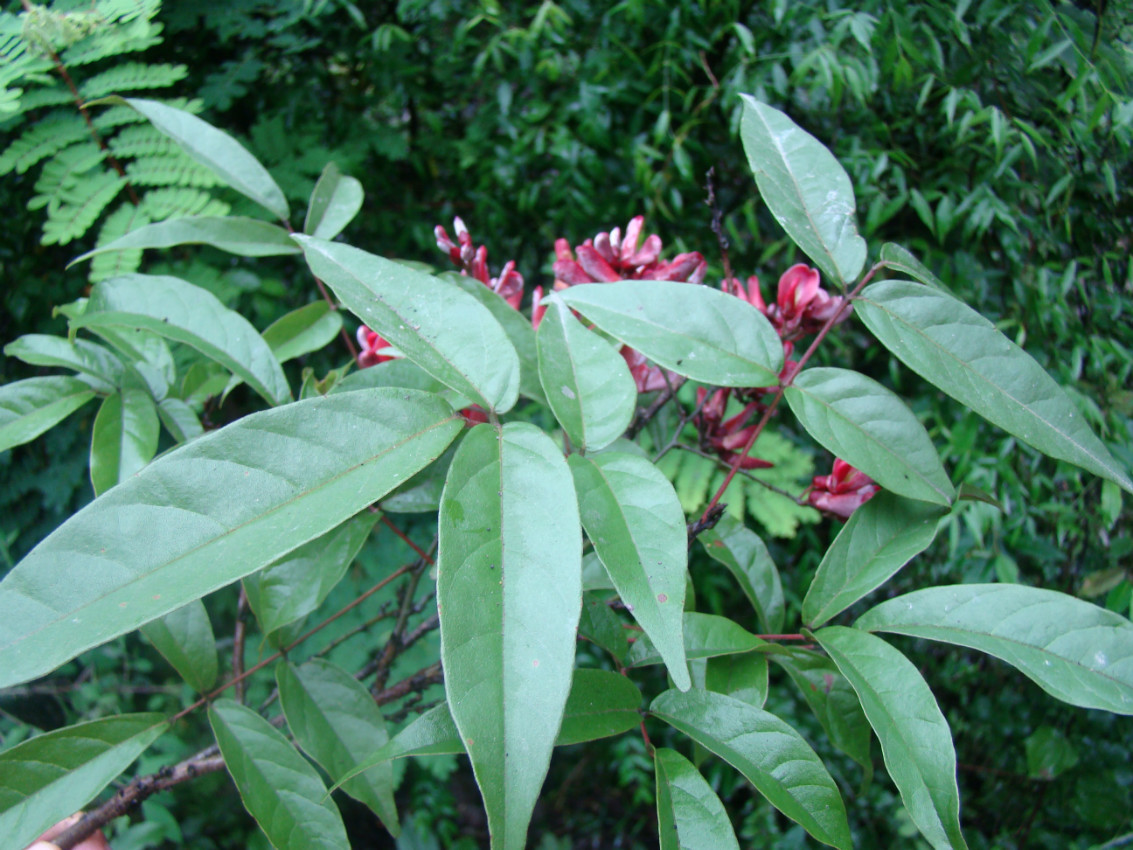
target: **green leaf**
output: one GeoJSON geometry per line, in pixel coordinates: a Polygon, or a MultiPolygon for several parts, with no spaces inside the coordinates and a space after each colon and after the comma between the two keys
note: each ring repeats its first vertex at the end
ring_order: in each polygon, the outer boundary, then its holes
{"type": "Polygon", "coordinates": [[[1026,739],[1025,746],[1028,774],[1032,779],[1049,780],[1078,765],[1079,757],[1074,747],[1062,733],[1049,726],[1042,726],[1026,739]]]}
{"type": "Polygon", "coordinates": [[[844,806],[836,785],[819,758],[798,732],[773,714],[736,699],[708,691],[692,690],[686,693],[670,690],[657,697],[650,707],[650,712],[684,733],[740,771],[775,808],[804,827],[815,839],[843,850],[851,850],[851,839],[844,806]]]}
{"type": "Polygon", "coordinates": [[[728,568],[755,609],[764,633],[778,633],[782,628],[785,616],[785,607],[780,578],[775,564],[759,536],[732,517],[724,515],[714,528],[702,533],[698,538],[707,553],[728,568]]]}
{"type": "MultiPolygon", "coordinates": [[[[345,670],[322,659],[313,659],[299,667],[283,662],[276,667],[280,700],[289,728],[305,751],[333,777],[341,776],[355,766],[358,754],[384,745],[389,740],[384,719],[368,690],[345,670]]],[[[392,769],[386,765],[341,783],[342,790],[369,807],[395,837],[401,832],[393,796],[394,782],[392,769]]]]}
{"type": "Polygon", "coordinates": [[[448,271],[438,277],[470,294],[491,312],[504,330],[516,350],[520,364],[520,374],[519,393],[546,406],[547,402],[539,378],[536,336],[530,320],[509,304],[497,293],[474,278],[448,271]]]}
{"type": "MultiPolygon", "coordinates": [[[[683,616],[684,651],[688,659],[702,659],[731,654],[747,653],[765,643],[727,617],[688,611],[683,616]]],[[[647,635],[640,635],[633,644],[626,660],[626,666],[639,667],[662,663],[662,656],[647,635]]]]}
{"type": "Polygon", "coordinates": [[[161,420],[169,432],[178,443],[186,442],[203,434],[204,430],[197,415],[190,406],[180,399],[168,397],[161,400],[158,405],[158,413],[161,420]]]}
{"type": "Polygon", "coordinates": [[[871,751],[871,729],[857,696],[846,679],[827,656],[812,651],[792,648],[787,652],[778,652],[769,656],[784,668],[836,748],[847,754],[864,769],[867,783],[873,775],[871,751]]]}
{"type": "Polygon", "coordinates": [[[229,186],[262,206],[284,221],[289,219],[290,212],[288,204],[282,191],[259,161],[232,137],[192,114],[152,100],[112,96],[96,102],[111,105],[128,105],[149,120],[154,127],[177,143],[190,157],[213,171],[229,186]]]}
{"type": "Polygon", "coordinates": [[[879,341],[912,370],[984,418],[1051,457],[1064,460],[1116,483],[1133,493],[1133,482],[1092,431],[1065,391],[1029,355],[999,332],[988,320],[949,295],[907,281],[888,281],[869,285],[855,303],[855,310],[879,341]]]}
{"type": "Polygon", "coordinates": [[[828,450],[868,475],[886,489],[908,498],[949,506],[956,492],[942,466],[939,456],[923,426],[898,396],[872,379],[853,371],[839,368],[815,368],[802,371],[784,393],[793,413],[810,435],[828,450]]]}
{"type": "Polygon", "coordinates": [[[447,386],[500,414],[513,407],[518,395],[519,361],[514,347],[490,311],[466,293],[434,277],[343,244],[297,235],[312,271],[325,282],[354,314],[411,360],[447,386]]]}
{"type": "MultiPolygon", "coordinates": [[[[569,462],[575,485],[583,527],[625,605],[660,653],[678,689],[686,690],[691,686],[685,657],[682,620],[687,572],[687,537],[685,518],[671,483],[646,459],[625,453],[610,452],[588,457],[570,455],[569,462]]],[[[540,329],[558,319],[545,317],[540,329]]]]}
{"type": "Polygon", "coordinates": [[[207,693],[217,681],[218,665],[215,639],[208,613],[200,599],[194,601],[142,627],[141,631],[161,654],[193,689],[200,693],[207,693]]]}
{"type": "MultiPolygon", "coordinates": [[[[623,668],[630,646],[625,622],[612,611],[609,604],[612,599],[605,589],[598,591],[587,591],[584,568],[584,586],[583,602],[579,625],[579,637],[590,641],[608,652],[619,665],[623,668]]],[[[605,578],[609,580],[604,568],[599,563],[599,568],[605,578]]]]}
{"type": "Polygon", "coordinates": [[[160,432],[160,426],[157,410],[147,389],[137,386],[128,385],[104,400],[95,419],[92,431],[90,459],[90,474],[95,496],[99,495],[142,469],[153,457],[157,449],[160,432]]]}
{"type": "Polygon", "coordinates": [[[741,95],[744,103],[741,138],[761,195],[773,215],[789,236],[816,264],[824,273],[846,287],[859,276],[866,261],[867,245],[858,234],[855,218],[856,203],[851,179],[828,149],[783,113],[746,95],[741,95]]]}
{"type": "Polygon", "coordinates": [[[959,822],[959,796],[956,779],[956,760],[951,733],[932,693],[916,668],[906,657],[879,638],[857,629],[834,626],[816,632],[815,637],[857,693],[863,710],[881,745],[886,766],[910,816],[927,841],[937,850],[967,848],[959,822]]]}
{"type": "Polygon", "coordinates": [[[262,336],[279,362],[283,363],[305,354],[320,350],[335,338],[342,327],[342,315],[322,300],[311,303],[290,312],[274,322],[265,329],[262,336]]]}
{"type": "Polygon", "coordinates": [[[437,593],[446,694],[485,801],[493,848],[522,848],[531,814],[543,781],[570,688],[581,599],[581,531],[571,475],[561,452],[546,434],[527,423],[508,423],[500,431],[489,425],[478,425],[463,439],[452,464],[440,508],[437,593]]]}
{"type": "Polygon", "coordinates": [[[103,392],[110,393],[121,383],[124,370],[123,362],[112,352],[98,344],[79,339],[71,340],[61,337],[38,334],[28,334],[18,338],[4,347],[4,354],[14,357],[32,365],[73,369],[95,379],[95,386],[103,392]]]}
{"type": "Polygon", "coordinates": [[[758,708],[762,708],[766,701],[769,687],[767,654],[759,652],[718,656],[706,660],[705,679],[706,689],[739,699],[758,708]]]}
{"type": "Polygon", "coordinates": [[[379,517],[376,513],[364,511],[331,530],[303,545],[256,573],[245,577],[244,586],[248,601],[264,633],[269,634],[303,617],[317,608],[344,575],[369,536],[379,517]]]}
{"type": "Polygon", "coordinates": [[[657,787],[658,826],[661,850],[739,850],[739,845],[727,813],[722,803],[692,763],[675,751],[667,748],[659,748],[653,753],[657,787]]]}
{"type": "Polygon", "coordinates": [[[1133,622],[1103,608],[1059,592],[1013,584],[974,584],[935,587],[899,596],[872,608],[854,624],[857,628],[916,636],[980,650],[1013,665],[1055,698],[1082,707],[1100,709],[1126,715],[1133,714],[1133,622]]]}
{"type": "MultiPolygon", "coordinates": [[[[614,736],[636,727],[640,724],[641,693],[629,678],[619,674],[595,669],[575,669],[571,689],[564,710],[562,723],[554,746],[566,746],[614,736]]],[[[342,777],[341,782],[390,760],[421,755],[464,754],[465,749],[447,703],[443,702],[422,714],[377,751],[366,757],[342,777]]]]}
{"type": "Polygon", "coordinates": [[[81,255],[70,262],[68,267],[95,256],[113,251],[128,250],[161,249],[190,244],[204,244],[237,256],[258,257],[299,254],[300,250],[291,239],[287,230],[276,225],[256,219],[237,216],[191,216],[147,224],[81,255]]]}
{"type": "Polygon", "coordinates": [[[95,396],[88,384],[75,378],[63,376],[49,376],[26,379],[0,386],[0,452],[30,441],[60,422],[95,396]]]}
{"type": "Polygon", "coordinates": [[[947,286],[929,269],[909,251],[896,243],[884,243],[880,252],[880,260],[885,262],[888,268],[910,275],[920,282],[945,292],[949,291],[947,286]]]}
{"type": "Polygon", "coordinates": [[[79,810],[133,762],[168,727],[165,718],[158,714],[127,714],[78,724],[34,737],[0,753],[0,832],[7,846],[21,849],[53,824],[79,810]]]}
{"type": "Polygon", "coordinates": [[[824,556],[803,602],[802,611],[803,621],[813,628],[820,626],[884,583],[914,557],[927,549],[935,537],[944,509],[880,492],[853,513],[824,556]]]}
{"type": "Polygon", "coordinates": [[[255,712],[230,700],[220,700],[209,707],[209,719],[226,766],[235,783],[245,807],[257,822],[276,850],[349,850],[350,846],[341,817],[317,772],[295,749],[280,732],[255,712]]]}
{"type": "Polygon", "coordinates": [[[255,328],[239,314],[226,308],[208,291],[174,277],[130,274],[100,282],[93,289],[85,312],[72,320],[72,327],[87,327],[97,331],[108,329],[118,331],[140,328],[188,345],[222,365],[244,380],[270,404],[282,404],[291,399],[291,392],[279,363],[255,328]]]}
{"type": "Polygon", "coordinates": [[[361,209],[364,197],[362,185],[357,179],[342,174],[334,163],[330,162],[324,168],[315,186],[310,199],[303,229],[305,233],[322,239],[333,240],[353,219],[361,209]]]}
{"type": "Polygon", "coordinates": [[[551,294],[548,307],[536,335],[541,383],[552,411],[574,445],[584,452],[602,449],[622,435],[633,419],[637,398],[637,389],[627,364],[615,348],[598,334],[585,328],[564,305],[559,295],[551,294]]]}
{"type": "Polygon", "coordinates": [[[251,415],[166,453],[136,475],[79,511],[40,544],[0,582],[0,688],[26,681],[48,672],[83,651],[133,629],[260,568],[345,521],[436,458],[462,428],[462,420],[436,396],[407,390],[378,389],[309,400],[251,415]]]}
{"type": "Polygon", "coordinates": [[[627,281],[572,286],[559,296],[604,331],[669,370],[705,383],[721,386],[747,387],[776,385],[783,362],[782,343],[770,323],[755,307],[736,297],[704,286],[668,281],[627,281]]]}

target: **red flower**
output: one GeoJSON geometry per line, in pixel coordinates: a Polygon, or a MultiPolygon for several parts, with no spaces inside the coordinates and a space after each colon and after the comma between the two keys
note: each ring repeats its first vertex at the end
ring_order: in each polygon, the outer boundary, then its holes
{"type": "Polygon", "coordinates": [[[636,350],[628,346],[623,345],[619,351],[628,366],[635,383],[638,393],[642,393],[665,389],[670,386],[676,389],[686,378],[670,371],[663,370],[649,361],[646,357],[636,350]]]}
{"type": "Polygon", "coordinates": [[[563,238],[555,241],[556,260],[553,266],[556,290],[579,284],[625,280],[667,280],[694,283],[702,282],[708,264],[699,252],[681,254],[670,261],[664,262],[659,260],[662,244],[660,237],[652,233],[639,248],[644,216],[635,216],[628,224],[623,238],[619,228],[600,233],[591,240],[587,240],[572,252],[569,242],[563,238]]]}
{"type": "MultiPolygon", "coordinates": [[[[765,314],[784,340],[794,339],[806,333],[816,333],[830,317],[841,311],[846,301],[844,297],[831,295],[819,285],[820,279],[818,271],[803,264],[796,264],[783,273],[779,281],[776,304],[767,305],[763,300],[757,276],[749,276],[746,287],[736,278],[726,279],[721,286],[723,291],[737,296],[751,304],[765,314]]],[[[839,317],[838,324],[848,318],[850,309],[845,309],[839,317]]]]}
{"type": "Polygon", "coordinates": [[[470,276],[481,282],[505,299],[510,306],[518,310],[524,290],[524,280],[521,274],[515,270],[515,261],[507,261],[498,277],[490,277],[487,261],[487,248],[483,245],[474,248],[471,236],[461,218],[454,217],[454,229],[459,243],[454,243],[442,225],[437,225],[434,230],[437,246],[447,253],[454,264],[461,268],[461,274],[470,276]]]}
{"type": "Polygon", "coordinates": [[[391,344],[366,326],[362,325],[358,328],[357,339],[362,350],[358,353],[358,364],[360,368],[366,368],[389,360],[396,359],[395,355],[388,353],[379,353],[380,350],[391,348],[391,344]]]}
{"type": "MultiPolygon", "coordinates": [[[[717,388],[709,397],[707,388],[701,386],[697,391],[697,402],[700,409],[693,421],[699,431],[701,448],[707,451],[714,451],[726,464],[733,465],[757,428],[757,424],[745,425],[762,406],[757,402],[748,403],[741,412],[724,421],[723,417],[732,391],[728,388],[717,388]]],[[[747,470],[772,467],[772,463],[745,454],[740,461],[738,468],[747,470]]]]}
{"type": "Polygon", "coordinates": [[[831,474],[827,476],[817,476],[813,478],[811,490],[808,495],[808,500],[811,505],[826,513],[845,519],[881,489],[871,478],[841,459],[835,459],[831,474]]]}

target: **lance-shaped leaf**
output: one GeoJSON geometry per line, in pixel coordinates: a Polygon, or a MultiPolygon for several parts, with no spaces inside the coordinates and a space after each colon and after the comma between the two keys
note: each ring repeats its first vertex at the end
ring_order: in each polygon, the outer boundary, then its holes
{"type": "Polygon", "coordinates": [[[0,386],[0,451],[28,442],[51,428],[94,397],[95,393],[88,384],[75,378],[64,376],[50,376],[25,379],[0,386]]]}
{"type": "Polygon", "coordinates": [[[907,249],[895,243],[884,243],[880,251],[880,259],[885,262],[888,268],[908,274],[920,282],[945,292],[949,291],[947,286],[929,269],[907,249]]]}
{"type": "Polygon", "coordinates": [[[208,613],[201,600],[195,600],[181,608],[143,626],[141,630],[144,635],[192,688],[201,694],[209,691],[215,683],[218,672],[218,664],[215,639],[208,613]]]}
{"type": "MultiPolygon", "coordinates": [[[[355,766],[358,754],[384,745],[389,740],[384,719],[368,690],[345,670],[322,659],[313,659],[299,667],[283,662],[276,669],[280,700],[289,728],[305,751],[326,770],[332,778],[341,776],[355,766]]],[[[393,796],[394,782],[392,770],[388,764],[341,783],[342,790],[369,807],[380,819],[392,835],[396,836],[401,832],[393,796]]]]}
{"type": "Polygon", "coordinates": [[[239,314],[227,308],[210,292],[174,277],[131,274],[100,282],[93,289],[85,311],[71,321],[72,327],[87,327],[97,331],[104,329],[115,331],[140,328],[194,348],[236,374],[271,404],[282,404],[291,399],[291,393],[279,363],[256,329],[239,314]]]}
{"type": "Polygon", "coordinates": [[[160,425],[157,410],[147,389],[129,382],[122,390],[107,397],[103,402],[95,419],[92,431],[90,458],[90,474],[95,495],[99,495],[140,470],[152,459],[157,449],[160,432],[160,425]]]}
{"type": "Polygon", "coordinates": [[[819,758],[798,732],[773,714],[736,699],[710,691],[692,690],[686,693],[670,690],[657,697],[650,707],[650,712],[684,733],[737,769],[781,812],[801,825],[817,840],[844,850],[851,850],[851,840],[844,805],[836,785],[819,758]]]}
{"type": "Polygon", "coordinates": [[[509,423],[500,430],[488,425],[477,426],[464,438],[453,461],[440,507],[437,594],[445,684],[450,709],[472,763],[487,811],[493,848],[523,848],[530,817],[543,781],[570,688],[581,599],[581,533],[572,477],[560,450],[546,434],[527,423],[509,423]]]}
{"type": "Polygon", "coordinates": [[[708,287],[669,281],[627,281],[573,286],[559,295],[565,302],[603,330],[665,368],[692,379],[720,386],[776,386],[783,363],[782,343],[766,317],[746,301],[708,287]]]}
{"type": "Polygon", "coordinates": [[[1066,461],[1108,479],[1133,493],[1133,481],[1087,424],[1067,394],[1034,359],[996,329],[992,323],[950,295],[907,281],[887,281],[870,285],[855,302],[855,311],[879,341],[915,372],[992,423],[1049,456],[1066,461]]]}
{"type": "Polygon", "coordinates": [[[776,219],[791,238],[825,274],[847,287],[858,275],[865,264],[867,247],[856,226],[856,203],[851,179],[828,149],[783,113],[746,95],[741,95],[744,102],[741,137],[762,198],[776,219]]]}
{"type": "Polygon", "coordinates": [[[898,396],[872,379],[853,371],[839,368],[815,368],[802,371],[784,393],[793,412],[810,435],[833,454],[866,473],[886,489],[909,498],[949,506],[956,493],[942,466],[939,456],[923,426],[898,396]]]}
{"type": "Polygon", "coordinates": [[[803,620],[813,628],[820,626],[884,583],[914,557],[927,549],[935,537],[940,518],[946,513],[945,509],[880,492],[855,511],[824,555],[801,607],[803,620]]]}
{"type": "Polygon", "coordinates": [[[153,100],[112,96],[98,100],[98,104],[130,106],[150,121],[156,129],[173,140],[192,158],[214,172],[229,186],[273,213],[283,221],[287,221],[290,213],[288,204],[282,191],[259,161],[232,137],[192,114],[153,100]]]}
{"type": "MultiPolygon", "coordinates": [[[[641,693],[629,678],[616,673],[585,668],[574,671],[570,693],[564,710],[562,724],[554,746],[566,746],[614,736],[636,727],[641,723],[641,693]]],[[[386,761],[419,755],[464,754],[465,749],[447,703],[442,702],[417,718],[377,751],[363,759],[341,778],[340,783],[386,761]]]]}
{"type": "Polygon", "coordinates": [[[517,353],[520,365],[520,375],[519,392],[526,397],[547,404],[539,378],[535,331],[529,319],[515,309],[497,293],[474,278],[448,271],[438,277],[471,295],[480,303],[489,310],[504,330],[517,353]]]}
{"type": "Polygon", "coordinates": [[[81,652],[135,628],[258,569],[345,521],[436,458],[462,428],[462,422],[443,401],[429,394],[401,389],[377,389],[315,399],[250,415],[161,456],[138,474],[79,511],[36,547],[0,584],[0,688],[45,674],[81,652]]]}
{"type": "Polygon", "coordinates": [[[315,186],[310,199],[303,229],[305,233],[324,239],[333,240],[360,211],[364,198],[362,184],[355,178],[342,174],[332,161],[326,165],[315,186]]]}
{"type": "Polygon", "coordinates": [[[1101,709],[1127,715],[1133,714],[1133,623],[1122,616],[1082,600],[1055,591],[1012,584],[977,584],[928,588],[888,600],[867,612],[854,624],[858,628],[904,634],[978,649],[1011,664],[1056,698],[1081,707],[1101,709]]]}
{"type": "Polygon", "coordinates": [[[654,753],[657,789],[658,828],[661,850],[739,850],[739,845],[727,813],[722,803],[692,763],[675,751],[667,748],[658,748],[654,753]]]}
{"type": "Polygon", "coordinates": [[[274,224],[251,218],[236,216],[202,217],[181,218],[157,222],[140,227],[115,240],[104,244],[72,260],[69,266],[98,255],[117,250],[160,249],[189,244],[204,244],[238,256],[258,257],[297,254],[301,251],[291,239],[288,231],[274,224]]]}
{"type": "Polygon", "coordinates": [[[886,766],[908,812],[922,834],[936,850],[957,850],[967,847],[959,824],[959,796],[956,779],[956,759],[950,729],[929,688],[914,665],[902,654],[879,638],[860,630],[834,626],[816,632],[815,637],[857,693],[863,710],[881,745],[886,766]]]}
{"type": "MultiPolygon", "coordinates": [[[[626,657],[630,647],[628,639],[632,632],[627,632],[625,622],[610,609],[610,602],[617,599],[604,590],[600,591],[587,591],[584,573],[584,587],[583,602],[579,625],[579,637],[590,641],[608,652],[620,667],[625,666],[626,657]]],[[[609,581],[608,575],[599,564],[603,576],[609,581]]]]}
{"type": "Polygon", "coordinates": [[[733,575],[755,609],[763,631],[767,633],[776,633],[781,630],[785,615],[784,599],[778,571],[765,545],[758,535],[730,516],[723,516],[714,528],[701,533],[699,539],[705,550],[713,559],[725,565],[733,575]]]}
{"type": "MultiPolygon", "coordinates": [[[[583,527],[624,603],[661,655],[678,689],[686,690],[691,686],[685,656],[682,624],[687,572],[687,534],[684,514],[672,485],[647,459],[616,451],[588,457],[570,455],[569,462],[575,485],[583,527]]],[[[549,318],[558,305],[549,309],[540,330],[558,318],[549,318]]],[[[562,310],[572,322],[568,311],[562,310]]]]}
{"type": "Polygon", "coordinates": [[[516,350],[490,311],[468,294],[442,280],[347,245],[304,236],[294,236],[304,250],[311,270],[329,285],[342,302],[369,327],[438,380],[463,395],[499,413],[508,411],[517,400],[520,368],[516,350]]]}
{"type": "Polygon", "coordinates": [[[724,694],[762,708],[767,699],[769,683],[768,655],[761,652],[747,652],[749,653],[724,655],[710,658],[705,661],[705,676],[704,685],[706,689],[724,694]]]}
{"type": "Polygon", "coordinates": [[[366,511],[358,514],[327,533],[301,546],[258,572],[244,578],[244,586],[248,601],[264,633],[268,634],[301,618],[317,608],[343,576],[371,533],[380,515],[366,511]]]}
{"type": "Polygon", "coordinates": [[[787,652],[776,652],[769,657],[784,668],[829,737],[832,744],[857,762],[864,769],[867,783],[874,773],[871,755],[871,730],[856,693],[828,657],[814,651],[792,648],[787,652]]]}
{"type": "Polygon", "coordinates": [[[221,700],[209,706],[209,719],[226,766],[235,783],[245,807],[257,822],[276,850],[349,850],[350,846],[339,811],[327,795],[325,786],[314,768],[279,731],[255,712],[230,700],[221,700]]]}
{"type": "Polygon", "coordinates": [[[626,362],[614,347],[596,333],[585,328],[564,305],[560,296],[553,294],[536,335],[540,380],[549,405],[571,441],[583,451],[592,451],[604,448],[623,434],[633,418],[637,397],[636,385],[626,362]]]}
{"type": "Polygon", "coordinates": [[[282,363],[308,353],[321,349],[333,340],[343,326],[341,314],[324,301],[316,301],[290,312],[273,323],[264,330],[262,337],[269,346],[278,361],[282,363]]]}
{"type": "Polygon", "coordinates": [[[168,397],[161,400],[158,405],[158,414],[163,424],[177,442],[186,442],[199,436],[205,432],[197,415],[192,408],[180,399],[168,397]]]}
{"type": "Polygon", "coordinates": [[[69,368],[95,379],[93,386],[104,392],[110,393],[121,383],[124,370],[123,362],[112,352],[99,344],[79,339],[71,340],[61,337],[39,334],[23,335],[4,347],[4,353],[8,356],[15,357],[31,365],[69,368]]]}
{"type": "Polygon", "coordinates": [[[37,736],[0,753],[0,832],[7,847],[22,848],[55,823],[80,809],[130,765],[168,727],[165,718],[158,714],[129,714],[82,723],[37,736]]]}
{"type": "MultiPolygon", "coordinates": [[[[684,653],[690,661],[725,655],[750,652],[765,643],[727,617],[696,612],[686,612],[683,616],[684,653]]],[[[632,646],[626,660],[626,665],[632,667],[648,666],[662,663],[662,655],[647,635],[640,635],[632,646]]]]}

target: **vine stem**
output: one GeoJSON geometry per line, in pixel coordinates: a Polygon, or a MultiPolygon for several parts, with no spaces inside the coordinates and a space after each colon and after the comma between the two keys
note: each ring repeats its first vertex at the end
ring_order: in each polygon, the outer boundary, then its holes
{"type": "Polygon", "coordinates": [[[727,475],[705,510],[702,520],[706,520],[710,511],[714,509],[739,470],[740,466],[752,448],[773,414],[787,389],[817,349],[830,330],[852,306],[852,302],[878,271],[889,266],[883,261],[872,266],[846,298],[845,304],[827,320],[798,362],[797,367],[781,381],[770,403],[744,446],[737,455],[731,466],[727,475]]]}

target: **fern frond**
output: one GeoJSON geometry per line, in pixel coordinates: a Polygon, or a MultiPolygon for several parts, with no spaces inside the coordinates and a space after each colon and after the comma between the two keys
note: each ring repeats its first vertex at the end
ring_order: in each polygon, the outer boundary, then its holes
{"type": "Polygon", "coordinates": [[[180,153],[182,149],[173,140],[161,133],[150,124],[127,126],[107,143],[116,157],[123,158],[140,158],[150,156],[168,157],[180,153]]]}
{"type": "Polygon", "coordinates": [[[194,189],[182,188],[161,188],[148,191],[142,198],[142,209],[154,221],[191,216],[224,216],[230,212],[230,206],[225,202],[215,199],[208,193],[194,189]]]}
{"type": "Polygon", "coordinates": [[[88,64],[107,57],[144,51],[160,43],[161,25],[151,22],[160,7],[160,0],[101,0],[95,4],[96,10],[106,24],[64,51],[61,58],[66,65],[73,66],[88,64]]]}
{"type": "Polygon", "coordinates": [[[79,114],[57,111],[51,113],[26,131],[21,137],[11,144],[0,158],[0,175],[4,175],[15,169],[18,173],[22,173],[43,159],[53,155],[74,143],[88,136],[89,132],[79,114]]]}
{"type": "Polygon", "coordinates": [[[222,181],[210,170],[179,152],[177,156],[155,156],[138,159],[126,165],[127,176],[133,184],[141,186],[176,186],[208,188],[223,185],[222,181]]]}
{"type": "Polygon", "coordinates": [[[126,184],[125,180],[113,171],[105,171],[76,182],[59,195],[58,205],[52,204],[48,207],[48,219],[44,227],[43,244],[65,244],[85,234],[108,204],[112,202],[126,184]]]}
{"type": "Polygon", "coordinates": [[[101,163],[105,157],[105,152],[89,140],[71,146],[46,163],[35,186],[36,194],[28,204],[28,209],[33,210],[49,205],[59,197],[61,193],[89,171],[101,163]]]}
{"type": "MultiPolygon", "coordinates": [[[[105,218],[96,242],[96,248],[120,238],[132,230],[150,223],[150,219],[142,206],[128,202],[124,202],[105,218]]],[[[91,262],[88,278],[92,284],[119,275],[135,272],[140,266],[143,253],[141,249],[129,249],[96,255],[91,262]]]]}
{"type": "Polygon", "coordinates": [[[29,91],[25,90],[19,102],[17,110],[13,112],[11,118],[17,114],[23,114],[33,110],[51,106],[57,106],[72,103],[74,98],[67,89],[61,86],[42,86],[29,91]]]}
{"type": "Polygon", "coordinates": [[[112,68],[85,81],[80,87],[80,92],[85,99],[93,99],[114,93],[130,92],[143,89],[168,88],[183,78],[188,74],[186,66],[169,64],[147,64],[135,62],[130,62],[112,68]]]}

